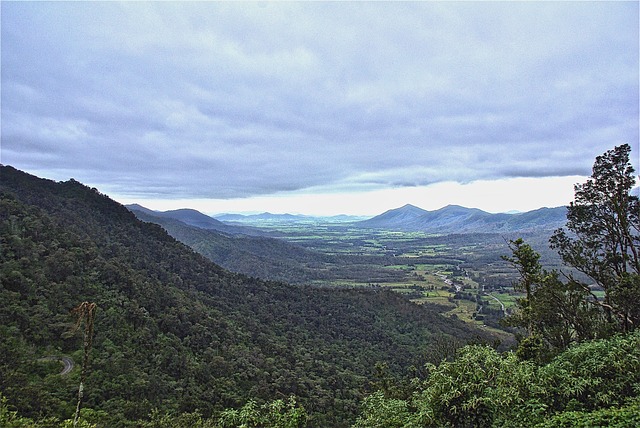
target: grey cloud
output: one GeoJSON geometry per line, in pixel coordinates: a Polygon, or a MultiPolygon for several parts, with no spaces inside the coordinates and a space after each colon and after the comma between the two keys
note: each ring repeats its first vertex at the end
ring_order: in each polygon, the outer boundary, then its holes
{"type": "Polygon", "coordinates": [[[622,142],[638,143],[638,89],[637,4],[633,3],[426,3],[276,3],[272,4],[192,3],[3,3],[2,26],[2,161],[22,168],[72,174],[75,178],[129,194],[153,193],[167,197],[240,197],[321,186],[410,186],[447,180],[468,181],[503,177],[565,175],[588,171],[594,155],[622,142]]]}

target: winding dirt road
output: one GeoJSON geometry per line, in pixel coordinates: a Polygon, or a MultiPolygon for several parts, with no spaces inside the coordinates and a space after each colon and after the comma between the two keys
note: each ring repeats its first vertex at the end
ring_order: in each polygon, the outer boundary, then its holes
{"type": "Polygon", "coordinates": [[[502,311],[505,316],[507,315],[506,309],[504,303],[501,301],[495,296],[489,293],[485,294],[495,300],[500,304],[501,308],[502,311]]]}

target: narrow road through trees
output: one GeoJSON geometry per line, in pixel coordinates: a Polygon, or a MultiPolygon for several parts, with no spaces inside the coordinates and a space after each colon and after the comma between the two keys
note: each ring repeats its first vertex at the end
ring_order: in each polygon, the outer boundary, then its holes
{"type": "Polygon", "coordinates": [[[63,364],[63,368],[59,375],[62,376],[69,374],[75,366],[75,362],[71,357],[65,356],[49,356],[38,359],[38,361],[59,361],[63,364]]]}

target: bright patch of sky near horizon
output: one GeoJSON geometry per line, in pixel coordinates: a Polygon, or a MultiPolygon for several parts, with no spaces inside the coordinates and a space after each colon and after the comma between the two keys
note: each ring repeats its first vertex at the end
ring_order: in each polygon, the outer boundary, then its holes
{"type": "MultiPolygon", "coordinates": [[[[450,204],[478,208],[493,213],[515,211],[528,211],[543,207],[554,207],[566,205],[573,199],[573,184],[586,181],[586,177],[571,176],[567,177],[533,178],[519,178],[485,181],[476,181],[466,184],[451,182],[444,182],[422,187],[413,187],[391,188],[355,193],[326,193],[321,191],[301,193],[290,192],[282,194],[243,199],[215,200],[208,199],[146,200],[144,207],[161,211],[190,207],[211,215],[226,213],[236,213],[255,214],[265,212],[328,216],[346,213],[361,216],[373,216],[408,203],[427,210],[435,210],[450,204]]],[[[120,201],[125,204],[140,203],[137,199],[127,199],[120,201]]]]}
{"type": "Polygon", "coordinates": [[[63,181],[72,177],[124,203],[137,203],[158,210],[191,207],[207,213],[254,212],[372,215],[409,203],[428,210],[455,204],[496,212],[564,205],[573,199],[573,184],[584,181],[596,156],[624,142],[632,145],[632,164],[639,169],[639,11],[638,2],[313,2],[255,3],[203,2],[1,2],[2,110],[0,161],[40,176],[63,181]]]}

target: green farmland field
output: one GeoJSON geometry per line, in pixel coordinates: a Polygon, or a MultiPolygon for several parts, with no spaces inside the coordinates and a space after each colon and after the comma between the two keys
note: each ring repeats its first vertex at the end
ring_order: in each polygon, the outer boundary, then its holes
{"type": "MultiPolygon", "coordinates": [[[[310,264],[308,278],[299,278],[298,282],[325,287],[383,287],[392,289],[418,304],[431,303],[450,308],[447,314],[475,324],[480,324],[492,316],[497,326],[496,316],[504,315],[501,305],[489,293],[500,301],[508,312],[515,306],[517,297],[512,291],[512,285],[517,279],[517,273],[500,257],[509,254],[508,241],[517,237],[489,234],[431,235],[425,233],[362,229],[348,224],[295,223],[276,223],[253,224],[268,231],[270,235],[331,258],[310,264]]],[[[553,267],[559,265],[559,260],[553,256],[547,245],[548,236],[544,234],[523,236],[542,255],[546,265],[553,267]]]]}

